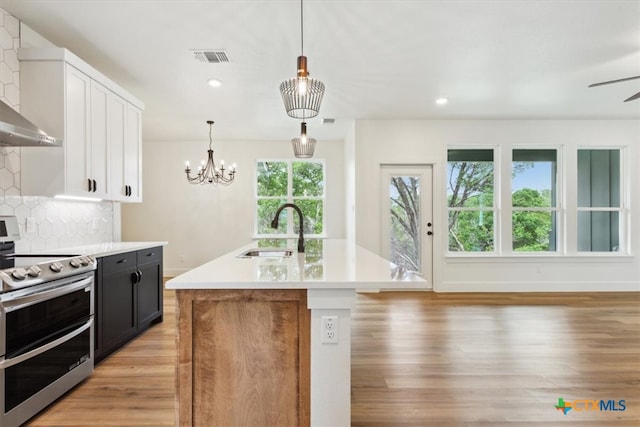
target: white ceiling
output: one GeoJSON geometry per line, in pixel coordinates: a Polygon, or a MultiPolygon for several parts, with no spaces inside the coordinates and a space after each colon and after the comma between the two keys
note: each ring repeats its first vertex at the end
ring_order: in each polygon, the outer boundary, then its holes
{"type": "MultiPolygon", "coordinates": [[[[595,0],[537,1],[513,0],[411,0],[305,0],[304,5],[304,46],[312,76],[324,82],[327,88],[319,117],[309,120],[309,134],[319,140],[342,139],[353,119],[640,119],[640,100],[623,103],[625,99],[640,90],[640,79],[596,88],[586,88],[590,83],[640,75],[640,1],[595,0]],[[449,104],[439,107],[434,102],[437,97],[448,97],[449,104]],[[335,125],[321,125],[321,118],[335,118],[335,125]]],[[[300,124],[286,115],[278,90],[280,82],[295,76],[296,58],[300,53],[300,4],[299,0],[195,1],[107,0],[0,0],[0,6],[56,45],[66,47],[146,103],[143,119],[143,137],[148,140],[205,140],[208,130],[205,120],[215,120],[214,136],[226,139],[288,140],[297,134],[300,124]],[[203,64],[193,59],[190,49],[226,49],[230,64],[203,64]],[[213,77],[223,80],[223,87],[212,90],[206,82],[213,77]]]]}

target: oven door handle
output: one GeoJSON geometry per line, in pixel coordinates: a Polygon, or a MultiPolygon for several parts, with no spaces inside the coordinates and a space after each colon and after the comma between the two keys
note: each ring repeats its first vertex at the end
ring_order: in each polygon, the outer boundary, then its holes
{"type": "Polygon", "coordinates": [[[4,310],[7,312],[15,311],[35,304],[47,300],[68,294],[87,287],[86,291],[90,291],[90,286],[93,280],[93,277],[88,277],[75,283],[64,285],[51,289],[26,295],[15,299],[3,302],[4,310]]]}
{"type": "Polygon", "coordinates": [[[92,316],[86,323],[73,331],[61,337],[42,346],[16,357],[10,359],[6,359],[0,362],[0,369],[4,369],[20,363],[45,352],[74,338],[91,327],[94,321],[92,316]]]}

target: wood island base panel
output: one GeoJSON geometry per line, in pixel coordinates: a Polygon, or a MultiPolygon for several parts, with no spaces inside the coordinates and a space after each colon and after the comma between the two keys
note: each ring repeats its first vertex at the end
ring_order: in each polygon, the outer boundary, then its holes
{"type": "Polygon", "coordinates": [[[307,306],[307,291],[302,289],[282,290],[207,290],[177,290],[177,330],[176,339],[178,351],[177,374],[176,417],[178,426],[251,425],[310,426],[310,341],[309,337],[311,313],[307,306]]]}

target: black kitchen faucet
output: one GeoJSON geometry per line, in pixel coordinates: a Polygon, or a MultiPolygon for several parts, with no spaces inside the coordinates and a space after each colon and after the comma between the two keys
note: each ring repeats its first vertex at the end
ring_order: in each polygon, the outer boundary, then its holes
{"type": "Polygon", "coordinates": [[[278,229],[279,216],[282,210],[288,207],[292,208],[297,211],[299,218],[299,229],[298,246],[297,250],[300,254],[305,252],[303,232],[303,215],[301,209],[296,205],[292,203],[287,203],[280,206],[276,212],[274,218],[271,223],[271,228],[278,229]]]}

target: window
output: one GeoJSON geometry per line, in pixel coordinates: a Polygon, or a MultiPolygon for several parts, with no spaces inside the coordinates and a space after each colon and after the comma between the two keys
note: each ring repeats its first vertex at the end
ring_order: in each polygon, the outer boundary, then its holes
{"type": "Polygon", "coordinates": [[[278,230],[271,228],[271,223],[278,208],[285,203],[294,203],[301,208],[304,218],[304,235],[324,235],[324,208],[325,200],[324,161],[258,160],[256,166],[256,228],[255,232],[256,236],[283,237],[296,237],[299,226],[298,215],[291,209],[286,209],[281,213],[278,230]]]}
{"type": "Polygon", "coordinates": [[[620,250],[621,191],[620,149],[581,149],[577,151],[578,173],[578,192],[577,225],[578,251],[585,252],[616,252],[620,250]]]}
{"type": "Polygon", "coordinates": [[[448,252],[469,255],[554,255],[558,256],[594,253],[627,253],[629,242],[624,238],[628,235],[627,222],[630,210],[625,204],[625,184],[624,152],[622,148],[580,148],[570,145],[553,148],[520,148],[506,144],[495,148],[473,148],[465,149],[452,147],[448,150],[447,181],[448,252]],[[576,176],[563,179],[567,171],[575,171],[576,176]]]}
{"type": "Polygon", "coordinates": [[[517,251],[530,252],[555,251],[557,242],[557,212],[558,206],[557,185],[557,151],[553,149],[513,149],[512,157],[512,250],[517,251]]]}
{"type": "Polygon", "coordinates": [[[447,183],[449,251],[460,252],[472,251],[477,252],[494,252],[495,229],[494,174],[494,149],[448,149],[447,183]]]}

